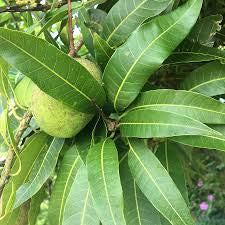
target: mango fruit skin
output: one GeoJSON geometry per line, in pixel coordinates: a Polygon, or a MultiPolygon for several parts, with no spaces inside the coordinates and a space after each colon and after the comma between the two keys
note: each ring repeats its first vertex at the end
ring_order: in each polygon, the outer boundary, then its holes
{"type": "MultiPolygon", "coordinates": [[[[31,110],[35,119],[37,123],[43,131],[52,136],[62,138],[70,138],[74,136],[80,132],[88,123],[94,116],[96,114],[89,114],[77,111],[73,109],[61,102],[53,98],[42,91],[36,86],[34,90],[33,90],[31,106],[31,110]]],[[[101,72],[95,64],[85,59],[78,59],[77,61],[83,65],[92,75],[100,83],[102,83],[101,78],[101,72]]]]}
{"type": "Polygon", "coordinates": [[[15,93],[18,104],[26,108],[29,108],[31,106],[32,96],[33,90],[36,85],[33,82],[30,78],[26,77],[24,77],[18,84],[15,89],[15,93]]]}

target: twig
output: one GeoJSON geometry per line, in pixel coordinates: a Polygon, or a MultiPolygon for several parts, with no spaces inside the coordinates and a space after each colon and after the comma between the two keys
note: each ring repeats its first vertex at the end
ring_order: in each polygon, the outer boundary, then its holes
{"type": "MultiPolygon", "coordinates": [[[[1,174],[0,183],[0,194],[1,194],[4,187],[10,174],[12,162],[13,161],[14,153],[13,146],[10,146],[8,152],[5,163],[5,165],[1,174]]],[[[31,121],[31,116],[30,112],[26,112],[23,117],[21,121],[17,132],[15,136],[15,141],[16,145],[19,145],[19,143],[24,131],[26,130],[29,125],[30,119],[31,121]]]]}
{"type": "Polygon", "coordinates": [[[78,57],[77,54],[78,52],[82,47],[84,43],[83,39],[82,39],[80,40],[79,40],[75,47],[75,53],[76,57],[78,57]]]}
{"type": "Polygon", "coordinates": [[[69,37],[69,43],[70,47],[69,45],[70,50],[68,55],[72,57],[74,57],[76,52],[75,51],[74,41],[73,32],[73,28],[72,19],[73,21],[72,13],[72,9],[71,0],[68,0],[68,19],[69,35],[68,33],[69,37]]]}
{"type": "MultiPolygon", "coordinates": [[[[44,5],[40,4],[38,4],[34,7],[32,7],[21,5],[10,6],[0,7],[0,13],[9,12],[23,12],[38,11],[42,11],[44,12],[51,9],[52,8],[52,4],[48,4],[44,5]]],[[[58,4],[53,7],[58,8],[59,8],[68,3],[66,2],[59,2],[58,4]]]]}

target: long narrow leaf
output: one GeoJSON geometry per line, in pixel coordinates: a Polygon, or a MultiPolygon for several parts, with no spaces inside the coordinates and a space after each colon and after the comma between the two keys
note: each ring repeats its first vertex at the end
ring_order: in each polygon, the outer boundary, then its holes
{"type": "Polygon", "coordinates": [[[221,95],[225,93],[225,64],[221,64],[220,62],[216,61],[209,63],[202,66],[198,68],[189,74],[187,75],[185,79],[181,85],[181,88],[184,89],[196,92],[201,93],[207,96],[212,96],[221,95]]]}
{"type": "Polygon", "coordinates": [[[14,208],[16,208],[26,201],[38,192],[42,186],[53,172],[58,158],[59,153],[62,148],[64,143],[64,139],[54,138],[49,147],[43,154],[41,154],[39,159],[36,163],[29,178],[30,180],[24,184],[17,190],[16,194],[16,198],[14,206],[14,208]]]}
{"type": "MultiPolygon", "coordinates": [[[[140,95],[131,106],[129,110],[144,109],[149,109],[170,112],[179,114],[190,117],[199,121],[203,123],[214,124],[225,124],[225,105],[218,101],[212,98],[207,97],[203,95],[189,91],[177,90],[161,89],[159,90],[155,90],[142,93],[140,95]]],[[[200,74],[197,75],[200,76],[200,74]]]]}
{"type": "Polygon", "coordinates": [[[148,18],[153,17],[161,13],[170,4],[172,0],[158,1],[160,0],[135,0],[131,1],[127,0],[119,0],[113,7],[108,14],[103,25],[103,36],[106,41],[112,46],[117,46],[121,44],[132,32],[148,18]]]}
{"type": "Polygon", "coordinates": [[[143,141],[137,140],[130,140],[129,143],[130,147],[129,158],[129,165],[134,178],[137,184],[142,191],[148,199],[159,212],[173,225],[194,225],[195,223],[183,198],[181,194],[171,178],[168,173],[156,157],[145,145],[143,141]]]}
{"type": "Polygon", "coordinates": [[[68,198],[66,202],[64,216],[63,225],[84,225],[82,224],[89,225],[99,225],[99,220],[96,213],[93,203],[93,200],[88,182],[88,178],[86,166],[83,164],[79,169],[76,176],[74,181],[71,187],[71,190],[68,196],[68,198]]]}
{"type": "Polygon", "coordinates": [[[119,126],[121,133],[123,137],[135,137],[142,138],[163,137],[167,137],[189,135],[200,135],[219,134],[217,132],[198,121],[188,117],[182,115],[169,112],[152,110],[148,109],[139,109],[130,112],[123,117],[120,121],[119,126]]]}
{"type": "Polygon", "coordinates": [[[50,201],[49,208],[49,212],[48,216],[50,225],[56,225],[54,224],[60,225],[62,224],[65,206],[66,201],[73,183],[78,170],[82,164],[82,161],[76,148],[76,145],[73,145],[65,154],[63,159],[62,164],[58,173],[56,182],[54,186],[50,201]]]}
{"type": "Polygon", "coordinates": [[[29,77],[45,92],[51,96],[80,111],[89,112],[95,110],[94,102],[100,106],[105,102],[105,96],[103,88],[87,70],[82,65],[47,42],[34,36],[26,34],[21,32],[0,28],[0,54],[6,61],[14,66],[24,74],[29,77]]]}
{"type": "Polygon", "coordinates": [[[113,103],[114,107],[117,111],[122,111],[135,99],[148,79],[150,75],[154,73],[161,65],[165,60],[187,35],[195,23],[198,17],[202,4],[202,0],[189,0],[188,2],[174,11],[166,15],[158,17],[138,28],[130,37],[125,44],[118,48],[111,58],[106,67],[103,77],[109,100],[113,103]],[[179,35],[175,34],[179,31],[179,35]]]}
{"type": "Polygon", "coordinates": [[[158,212],[140,190],[132,176],[130,169],[128,165],[128,160],[126,156],[126,160],[125,158],[120,165],[120,169],[121,181],[123,189],[124,199],[124,211],[126,222],[127,224],[132,225],[161,225],[160,219],[160,215],[158,212]]]}
{"type": "Polygon", "coordinates": [[[117,151],[114,143],[111,139],[107,139],[99,144],[95,145],[90,149],[87,158],[88,178],[95,205],[96,210],[98,215],[100,219],[103,224],[112,225],[119,224],[117,225],[122,225],[126,224],[125,221],[123,211],[123,200],[122,189],[120,181],[119,172],[119,165],[117,151]]]}

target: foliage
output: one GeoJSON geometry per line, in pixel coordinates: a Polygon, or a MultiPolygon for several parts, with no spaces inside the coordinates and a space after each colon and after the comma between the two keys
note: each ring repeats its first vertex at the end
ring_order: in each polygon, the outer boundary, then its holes
{"type": "Polygon", "coordinates": [[[219,215],[225,215],[224,206],[225,189],[223,181],[224,169],[225,131],[225,39],[224,10],[225,4],[223,0],[119,0],[47,1],[0,1],[0,149],[3,159],[0,182],[1,205],[0,216],[0,225],[32,225],[36,224],[65,225],[164,225],[224,224],[219,215]],[[28,84],[21,86],[25,79],[34,83],[45,97],[44,102],[28,84]],[[68,127],[72,127],[72,135],[66,136],[63,131],[68,132],[68,127]]]}

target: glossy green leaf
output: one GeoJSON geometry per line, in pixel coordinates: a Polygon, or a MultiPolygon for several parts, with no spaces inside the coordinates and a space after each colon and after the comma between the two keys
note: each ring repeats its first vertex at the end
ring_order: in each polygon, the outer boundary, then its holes
{"type": "Polygon", "coordinates": [[[107,2],[107,0],[86,0],[88,1],[84,1],[84,5],[86,8],[93,7],[93,6],[107,2]]]}
{"type": "Polygon", "coordinates": [[[203,18],[198,21],[192,30],[188,37],[188,39],[192,41],[197,42],[203,45],[209,45],[211,41],[212,43],[212,38],[216,33],[217,31],[221,30],[221,26],[220,23],[222,22],[223,18],[223,16],[218,14],[219,15],[211,15],[203,18]]]}
{"type": "Polygon", "coordinates": [[[93,200],[88,182],[88,178],[86,166],[83,164],[79,169],[76,176],[74,181],[71,187],[71,189],[66,202],[64,216],[63,225],[84,225],[82,224],[89,225],[99,225],[99,220],[96,213],[95,208],[94,210],[93,200]]]}
{"type": "Polygon", "coordinates": [[[113,55],[114,51],[108,44],[105,40],[100,37],[97,33],[94,33],[94,38],[93,40],[95,53],[95,57],[98,63],[101,67],[103,70],[111,57],[113,55]]]}
{"type": "Polygon", "coordinates": [[[5,62],[5,60],[0,57],[0,95],[8,98],[8,91],[9,87],[8,86],[8,82],[7,78],[8,74],[9,66],[7,62],[5,62]]]}
{"type": "Polygon", "coordinates": [[[19,188],[16,193],[16,198],[14,206],[14,208],[16,208],[26,201],[38,192],[42,186],[53,172],[55,168],[60,150],[62,149],[64,143],[64,139],[56,138],[54,138],[51,142],[51,143],[47,150],[41,154],[37,161],[36,160],[35,164],[28,181],[19,188]]]}
{"type": "Polygon", "coordinates": [[[2,138],[3,139],[5,144],[9,145],[8,138],[7,126],[8,114],[8,109],[7,105],[5,105],[2,110],[1,114],[0,115],[0,134],[2,138]]]}
{"type": "MultiPolygon", "coordinates": [[[[7,208],[7,212],[11,211],[11,210],[13,206],[15,196],[15,191],[28,180],[30,174],[33,168],[35,163],[42,153],[42,151],[46,151],[46,142],[47,144],[50,138],[47,134],[43,133],[38,133],[40,134],[33,135],[26,144],[26,145],[20,155],[21,157],[21,163],[22,167],[20,172],[19,175],[10,178],[9,182],[5,187],[2,194],[1,203],[1,217],[5,215],[6,211],[6,207],[7,208]],[[12,193],[12,184],[14,187],[14,193],[12,193]]],[[[19,162],[17,158],[11,170],[11,172],[14,173],[18,170],[19,162]]]]}
{"type": "Polygon", "coordinates": [[[46,197],[45,190],[44,188],[41,188],[39,192],[31,198],[30,203],[30,207],[28,215],[28,225],[35,225],[36,223],[37,217],[39,214],[40,210],[40,206],[43,201],[46,197]]]}
{"type": "Polygon", "coordinates": [[[146,92],[141,93],[140,95],[131,106],[129,110],[143,109],[147,109],[163,111],[175,113],[190,117],[203,123],[212,124],[225,124],[225,105],[220,102],[216,100],[194,92],[188,91],[178,90],[162,89],[159,90],[154,90],[146,92]]]}
{"type": "Polygon", "coordinates": [[[126,159],[124,159],[120,165],[120,171],[121,181],[123,189],[124,201],[124,213],[126,221],[127,224],[132,225],[161,225],[160,218],[160,216],[158,212],[144,195],[139,188],[133,178],[129,168],[128,163],[127,156],[126,159]]]}
{"type": "MultiPolygon", "coordinates": [[[[59,9],[56,10],[56,12],[54,12],[53,16],[43,25],[41,29],[38,33],[37,36],[38,36],[44,31],[45,31],[51,26],[56,23],[60,21],[66,17],[67,17],[68,13],[68,5],[65,5],[63,6],[59,9]]],[[[73,2],[72,5],[72,10],[78,9],[78,8],[82,6],[82,4],[77,2],[73,2]]]]}
{"type": "Polygon", "coordinates": [[[169,138],[173,141],[177,142],[181,144],[190,146],[194,147],[211,149],[223,151],[225,151],[225,136],[221,135],[199,135],[195,136],[185,136],[175,137],[169,138]]]}
{"type": "Polygon", "coordinates": [[[161,0],[136,0],[132,1],[126,0],[119,0],[112,8],[108,14],[103,25],[103,31],[102,35],[105,40],[112,46],[117,46],[124,42],[134,30],[144,22],[148,18],[154,17],[159,14],[166,9],[169,4],[170,4],[171,0],[159,1],[161,0]]]}
{"type": "Polygon", "coordinates": [[[91,147],[88,154],[87,159],[88,179],[95,205],[96,211],[100,219],[103,224],[112,225],[118,224],[119,225],[126,225],[123,212],[123,197],[119,174],[119,165],[117,151],[114,143],[111,139],[106,139],[106,140],[98,144],[91,147]]]}
{"type": "Polygon", "coordinates": [[[220,95],[225,93],[225,64],[221,64],[220,62],[216,61],[214,62],[208,63],[198,68],[189,74],[188,74],[184,80],[181,85],[181,88],[184,89],[196,92],[201,93],[207,96],[213,96],[220,95]]]}
{"type": "Polygon", "coordinates": [[[6,61],[14,66],[24,74],[29,77],[45,92],[51,96],[63,102],[73,108],[78,109],[78,111],[83,111],[87,112],[95,110],[94,102],[100,106],[104,104],[105,98],[104,90],[91,74],[79,63],[45,41],[36,37],[21,32],[0,28],[0,45],[2,46],[0,49],[0,54],[6,61]]]}
{"type": "Polygon", "coordinates": [[[76,145],[73,145],[65,154],[63,158],[62,164],[61,164],[59,172],[58,172],[56,181],[54,185],[49,205],[49,212],[48,216],[50,225],[56,225],[54,224],[60,225],[62,224],[66,201],[77,173],[77,172],[82,164],[82,161],[76,148],[76,145]]]}
{"type": "Polygon", "coordinates": [[[163,137],[167,137],[189,135],[201,135],[206,134],[206,135],[218,133],[200,122],[191,118],[182,115],[169,112],[152,110],[148,109],[139,109],[130,112],[125,115],[120,121],[119,126],[121,133],[123,137],[135,137],[142,138],[163,137]]]}
{"type": "Polygon", "coordinates": [[[200,44],[191,42],[186,40],[178,47],[164,63],[164,65],[187,63],[201,62],[205,62],[215,60],[219,60],[223,62],[225,62],[225,51],[220,50],[222,49],[208,47],[200,44]]]}
{"type": "Polygon", "coordinates": [[[18,208],[14,210],[13,211],[13,212],[7,215],[4,219],[0,221],[0,225],[23,225],[28,224],[28,214],[30,206],[30,202],[28,201],[26,202],[18,208]]]}
{"type": "Polygon", "coordinates": [[[166,170],[162,165],[157,158],[145,145],[143,141],[137,140],[129,140],[130,150],[128,158],[129,160],[129,165],[132,174],[137,184],[141,190],[148,199],[159,212],[173,225],[194,225],[195,223],[183,198],[181,194],[170,176],[166,170]]]}
{"type": "Polygon", "coordinates": [[[114,107],[117,111],[121,111],[127,107],[137,96],[144,85],[147,81],[150,75],[154,73],[159,68],[163,62],[187,35],[195,23],[198,17],[202,4],[202,0],[189,0],[188,2],[174,11],[166,15],[157,17],[151,21],[138,28],[129,38],[125,44],[118,48],[111,58],[106,67],[103,77],[107,93],[110,101],[113,103],[114,107]],[[179,35],[175,35],[176,32],[179,32],[179,35]]]}
{"type": "Polygon", "coordinates": [[[90,18],[90,17],[85,7],[82,7],[79,11],[77,20],[82,34],[84,43],[89,52],[94,56],[94,52],[93,37],[93,33],[91,29],[86,25],[91,23],[90,18]]]}
{"type": "Polygon", "coordinates": [[[177,144],[169,141],[165,141],[167,142],[160,144],[157,150],[156,155],[159,160],[164,167],[166,169],[181,193],[187,204],[189,203],[188,196],[188,192],[185,179],[185,175],[184,170],[180,156],[182,148],[177,144]]]}

